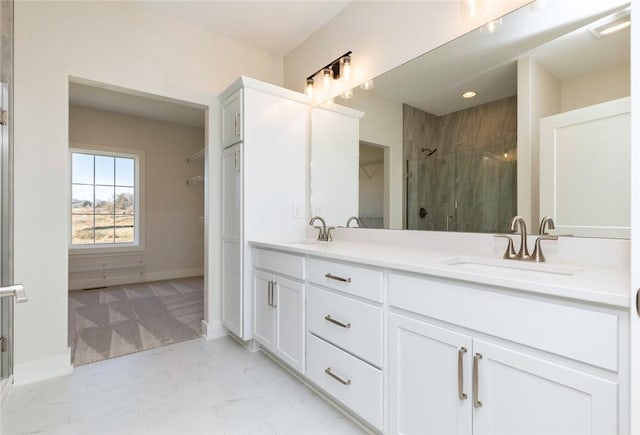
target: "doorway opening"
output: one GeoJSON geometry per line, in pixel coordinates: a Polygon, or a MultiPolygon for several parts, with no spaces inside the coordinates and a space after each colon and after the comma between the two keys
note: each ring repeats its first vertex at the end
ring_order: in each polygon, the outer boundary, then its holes
{"type": "Polygon", "coordinates": [[[205,307],[205,184],[206,107],[81,80],[69,82],[69,300],[68,333],[73,365],[77,366],[200,337],[205,307]]]}
{"type": "Polygon", "coordinates": [[[384,201],[385,183],[388,183],[385,171],[385,154],[389,154],[385,150],[384,146],[373,144],[361,141],[359,147],[359,200],[358,205],[359,209],[358,214],[360,227],[373,228],[388,228],[385,221],[385,206],[384,201]]]}

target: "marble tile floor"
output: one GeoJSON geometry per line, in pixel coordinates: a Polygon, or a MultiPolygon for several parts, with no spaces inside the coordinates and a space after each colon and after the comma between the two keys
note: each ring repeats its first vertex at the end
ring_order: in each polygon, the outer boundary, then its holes
{"type": "Polygon", "coordinates": [[[364,434],[363,430],[261,352],[250,352],[229,337],[209,341],[199,339],[175,344],[79,367],[71,375],[13,389],[4,407],[1,434],[6,435],[30,434],[71,435],[129,435],[256,434],[364,434]]]}

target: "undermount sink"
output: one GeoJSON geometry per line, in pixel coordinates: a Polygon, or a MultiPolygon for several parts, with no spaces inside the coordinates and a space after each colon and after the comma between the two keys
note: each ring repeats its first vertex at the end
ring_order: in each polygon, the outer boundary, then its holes
{"type": "Polygon", "coordinates": [[[457,257],[443,260],[438,263],[466,270],[488,273],[510,274],[514,272],[520,274],[523,272],[531,272],[540,274],[572,276],[582,271],[579,267],[552,265],[544,263],[539,263],[521,260],[511,260],[471,257],[457,257]]]}

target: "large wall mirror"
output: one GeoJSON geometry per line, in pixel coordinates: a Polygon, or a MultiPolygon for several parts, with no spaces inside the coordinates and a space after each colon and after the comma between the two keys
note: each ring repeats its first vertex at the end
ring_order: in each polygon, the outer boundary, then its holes
{"type": "MultiPolygon", "coordinates": [[[[557,235],[628,238],[630,222],[629,164],[630,142],[630,59],[629,4],[621,4],[596,13],[580,11],[579,2],[548,2],[545,8],[526,6],[373,79],[373,89],[355,88],[351,99],[336,98],[334,103],[364,112],[360,127],[359,161],[349,178],[358,180],[358,195],[353,194],[350,208],[327,224],[344,226],[348,217],[357,209],[361,227],[464,232],[505,232],[513,215],[524,215],[535,233],[541,216],[553,216],[557,235]]],[[[318,161],[324,150],[312,144],[312,197],[323,190],[323,181],[314,175],[314,154],[318,161]]],[[[340,161],[340,155],[333,155],[323,161],[340,161]]]]}

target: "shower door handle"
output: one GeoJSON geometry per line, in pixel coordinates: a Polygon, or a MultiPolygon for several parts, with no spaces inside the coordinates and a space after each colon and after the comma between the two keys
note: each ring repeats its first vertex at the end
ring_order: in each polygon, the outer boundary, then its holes
{"type": "Polygon", "coordinates": [[[23,303],[29,301],[24,287],[21,283],[8,286],[4,287],[0,287],[0,297],[15,297],[16,303],[23,303]]]}

